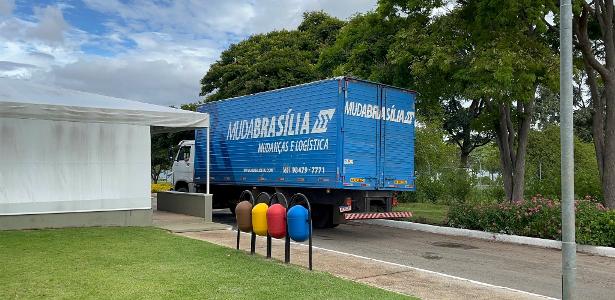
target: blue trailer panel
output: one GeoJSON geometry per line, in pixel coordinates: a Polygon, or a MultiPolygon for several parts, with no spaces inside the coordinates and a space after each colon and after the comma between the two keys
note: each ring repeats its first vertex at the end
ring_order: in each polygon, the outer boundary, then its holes
{"type": "Polygon", "coordinates": [[[390,109],[391,119],[395,115],[395,120],[381,123],[381,137],[382,184],[384,188],[414,188],[414,148],[415,138],[404,138],[411,127],[413,137],[414,137],[414,130],[413,115],[415,110],[414,101],[407,101],[407,94],[401,90],[388,87],[384,87],[382,90],[383,97],[382,106],[390,109]],[[395,107],[396,111],[392,112],[395,107]]]}
{"type": "MultiPolygon", "coordinates": [[[[282,89],[208,103],[201,106],[198,111],[210,113],[211,133],[210,179],[212,184],[224,185],[311,188],[396,191],[414,190],[414,92],[345,77],[340,77],[282,89]]],[[[196,130],[195,183],[205,183],[205,130],[196,130]]]]}

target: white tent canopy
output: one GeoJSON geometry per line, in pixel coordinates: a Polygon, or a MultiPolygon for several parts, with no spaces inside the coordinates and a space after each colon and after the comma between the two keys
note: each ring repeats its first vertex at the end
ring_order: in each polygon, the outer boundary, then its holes
{"type": "Polygon", "coordinates": [[[42,85],[22,80],[0,78],[0,117],[6,117],[22,119],[36,119],[62,121],[77,121],[95,123],[107,123],[141,125],[153,126],[156,131],[160,127],[181,129],[202,128],[209,126],[209,115],[124,99],[42,85]]]}
{"type": "MultiPolygon", "coordinates": [[[[43,85],[21,80],[0,78],[0,216],[83,212],[136,211],[151,210],[150,187],[151,157],[150,133],[162,129],[180,130],[209,127],[209,115],[139,102],[43,85]]],[[[207,167],[209,171],[209,151],[207,144],[207,167]]]]}

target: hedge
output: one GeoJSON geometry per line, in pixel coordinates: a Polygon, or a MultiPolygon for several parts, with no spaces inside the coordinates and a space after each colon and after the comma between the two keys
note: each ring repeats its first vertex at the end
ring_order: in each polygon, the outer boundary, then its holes
{"type": "MultiPolygon", "coordinates": [[[[448,217],[448,224],[452,227],[471,229],[499,233],[550,239],[561,240],[561,202],[556,199],[549,199],[538,194],[529,200],[519,202],[481,205],[474,205],[465,203],[452,205],[449,210],[448,217]]],[[[602,204],[590,197],[575,201],[576,223],[576,242],[580,244],[615,247],[615,210],[606,209],[602,204]]]]}

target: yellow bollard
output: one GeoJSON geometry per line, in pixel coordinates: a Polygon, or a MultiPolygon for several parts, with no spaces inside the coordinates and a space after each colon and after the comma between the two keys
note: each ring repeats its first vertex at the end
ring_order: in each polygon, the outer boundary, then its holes
{"type": "Polygon", "coordinates": [[[267,223],[267,215],[268,205],[264,203],[256,204],[252,210],[252,228],[254,233],[261,236],[266,236],[268,228],[267,223]]]}

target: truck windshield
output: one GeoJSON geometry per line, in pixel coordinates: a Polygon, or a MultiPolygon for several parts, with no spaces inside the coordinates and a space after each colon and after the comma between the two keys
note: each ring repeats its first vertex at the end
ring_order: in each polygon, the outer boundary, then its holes
{"type": "Polygon", "coordinates": [[[190,158],[190,146],[184,146],[180,148],[176,161],[180,161],[184,160],[188,161],[190,158]]]}

